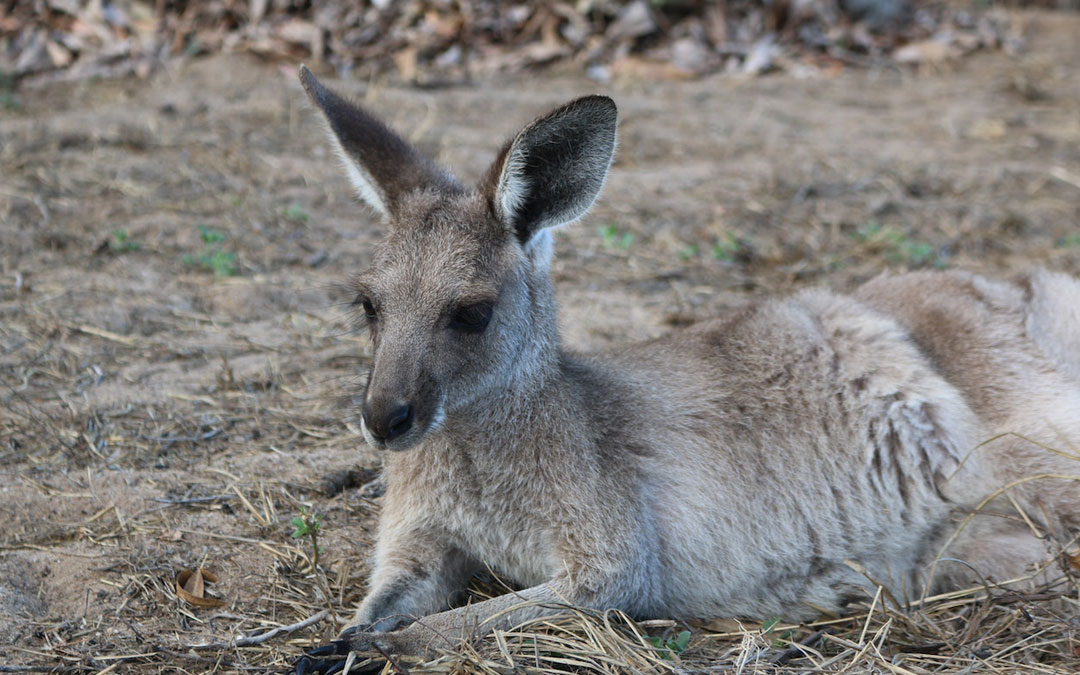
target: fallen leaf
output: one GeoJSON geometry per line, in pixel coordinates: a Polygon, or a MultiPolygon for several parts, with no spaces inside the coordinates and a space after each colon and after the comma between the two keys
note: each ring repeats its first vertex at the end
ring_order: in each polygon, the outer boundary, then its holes
{"type": "Polygon", "coordinates": [[[956,59],[962,56],[962,50],[951,44],[935,40],[924,40],[906,45],[895,50],[892,55],[893,60],[899,63],[915,64],[934,63],[940,63],[956,59]]]}
{"type": "Polygon", "coordinates": [[[62,45],[54,41],[50,41],[46,43],[46,50],[54,67],[58,68],[62,68],[71,64],[73,60],[72,54],[62,45]]]}
{"type": "Polygon", "coordinates": [[[1073,549],[1065,552],[1070,564],[1076,569],[1080,569],[1080,549],[1073,549]]]}
{"type": "Polygon", "coordinates": [[[693,72],[680,68],[668,62],[663,62],[645,59],[634,56],[628,56],[614,60],[611,66],[611,75],[616,78],[631,80],[670,80],[677,81],[690,79],[694,76],[693,72]]]}
{"type": "Polygon", "coordinates": [[[708,48],[698,40],[691,37],[685,37],[675,41],[671,47],[671,63],[676,67],[687,71],[696,73],[705,71],[710,64],[712,55],[708,48]]]}
{"type": "Polygon", "coordinates": [[[418,51],[416,47],[406,47],[395,53],[392,58],[402,79],[408,81],[412,80],[417,76],[418,51]]]}
{"type": "Polygon", "coordinates": [[[179,573],[175,583],[177,595],[185,601],[193,606],[206,608],[219,607],[227,604],[222,600],[205,593],[205,583],[216,583],[218,579],[217,575],[211,571],[199,568],[195,570],[186,569],[179,573]]]}
{"type": "Polygon", "coordinates": [[[1004,120],[996,118],[984,118],[975,122],[968,130],[966,136],[970,138],[982,140],[997,140],[1003,138],[1007,132],[1007,126],[1004,120]]]}
{"type": "Polygon", "coordinates": [[[775,40],[770,35],[754,44],[746,56],[741,68],[741,72],[751,75],[759,75],[769,70],[773,67],[775,59],[780,55],[780,48],[775,44],[775,40]]]}
{"type": "Polygon", "coordinates": [[[429,10],[425,13],[424,22],[427,28],[438,37],[444,40],[449,40],[455,38],[459,35],[464,24],[464,17],[460,15],[441,16],[436,10],[429,10]]]}
{"type": "Polygon", "coordinates": [[[262,19],[266,12],[268,3],[268,0],[250,0],[249,5],[249,20],[252,24],[256,24],[262,19]]]}
{"type": "Polygon", "coordinates": [[[279,25],[275,31],[278,37],[288,42],[296,44],[307,45],[314,43],[317,37],[317,32],[321,30],[311,22],[296,18],[292,18],[279,25]]]}
{"type": "Polygon", "coordinates": [[[658,26],[648,2],[641,0],[635,0],[621,9],[616,18],[609,26],[606,32],[606,36],[609,40],[614,41],[637,38],[651,34],[658,30],[658,26]]]}

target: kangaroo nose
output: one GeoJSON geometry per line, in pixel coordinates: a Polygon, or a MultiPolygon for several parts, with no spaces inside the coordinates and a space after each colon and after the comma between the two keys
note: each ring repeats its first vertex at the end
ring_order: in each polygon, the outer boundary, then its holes
{"type": "Polygon", "coordinates": [[[392,401],[384,404],[366,404],[362,412],[365,423],[373,436],[380,441],[390,441],[405,434],[411,428],[413,420],[413,410],[410,405],[402,401],[392,401]]]}

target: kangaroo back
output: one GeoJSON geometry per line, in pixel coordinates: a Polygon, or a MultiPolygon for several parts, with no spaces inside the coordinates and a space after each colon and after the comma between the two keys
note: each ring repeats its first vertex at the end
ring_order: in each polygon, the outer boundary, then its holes
{"type": "Polygon", "coordinates": [[[1036,270],[1019,280],[1025,292],[1027,333],[1055,364],[1060,372],[1067,374],[1080,383],[1080,281],[1061,273],[1055,273],[1044,270],[1036,270]]]}

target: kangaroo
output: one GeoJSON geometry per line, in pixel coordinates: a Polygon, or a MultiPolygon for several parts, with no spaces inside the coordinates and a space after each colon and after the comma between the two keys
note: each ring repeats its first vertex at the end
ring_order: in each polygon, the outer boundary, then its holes
{"type": "MultiPolygon", "coordinates": [[[[594,95],[574,100],[531,122],[507,143],[476,187],[468,187],[421,155],[376,118],[325,87],[301,67],[302,86],[328,123],[330,138],[358,195],[390,224],[369,269],[357,278],[355,305],[371,333],[374,355],[362,401],[362,430],[369,445],[386,451],[384,499],[368,593],[339,641],[310,655],[378,648],[388,653],[415,654],[558,611],[567,604],[622,611],[633,617],[757,617],[812,618],[873,595],[879,583],[900,599],[976,581],[1043,580],[1057,575],[1046,533],[1065,534],[1080,524],[1080,468],[1072,457],[1080,442],[1080,281],[1040,269],[1007,283],[960,272],[920,272],[877,278],[848,296],[817,289],[757,302],[726,317],[690,326],[655,340],[594,355],[575,354],[560,344],[550,267],[554,229],[582,218],[602,189],[615,150],[617,113],[612,99],[594,95]],[[525,590],[447,611],[472,575],[489,565],[525,590]]],[[[299,672],[332,671],[335,667],[306,657],[299,672]]]]}

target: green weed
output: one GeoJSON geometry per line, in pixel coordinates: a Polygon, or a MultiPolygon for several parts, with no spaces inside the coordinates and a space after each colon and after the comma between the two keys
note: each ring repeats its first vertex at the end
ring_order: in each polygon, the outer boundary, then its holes
{"type": "Polygon", "coordinates": [[[222,243],[228,237],[225,233],[211,228],[200,223],[197,227],[200,233],[200,239],[207,245],[213,245],[222,243]]]}
{"type": "Polygon", "coordinates": [[[609,247],[624,249],[629,249],[635,239],[633,233],[621,231],[615,222],[606,226],[599,228],[599,232],[605,245],[609,247]]]}
{"type": "Polygon", "coordinates": [[[647,641],[654,647],[660,650],[660,657],[670,661],[673,654],[683,653],[688,645],[691,635],[690,631],[684,630],[674,637],[665,639],[661,637],[651,636],[647,637],[647,641]]]}
{"type": "Polygon", "coordinates": [[[196,266],[203,270],[212,271],[217,278],[237,275],[236,260],[236,253],[223,250],[223,244],[228,236],[224,233],[201,224],[198,227],[204,248],[197,254],[185,254],[182,259],[185,264],[196,266]]]}
{"type": "Polygon", "coordinates": [[[15,94],[16,77],[14,73],[9,71],[0,69],[0,107],[9,110],[17,110],[20,106],[19,102],[15,94]]]}
{"type": "Polygon", "coordinates": [[[774,648],[782,648],[788,644],[794,635],[794,631],[789,629],[777,635],[774,630],[776,626],[780,623],[780,617],[775,617],[762,624],[761,632],[765,639],[769,641],[770,645],[774,648]]]}
{"type": "Polygon", "coordinates": [[[711,252],[714,259],[725,262],[733,262],[740,248],[740,243],[736,237],[730,233],[726,233],[716,239],[712,247],[711,252]]]}
{"type": "Polygon", "coordinates": [[[119,254],[140,251],[141,245],[132,239],[126,228],[117,228],[112,230],[111,237],[108,241],[108,247],[111,252],[119,254]]]}
{"type": "Polygon", "coordinates": [[[322,519],[320,515],[309,511],[301,505],[301,512],[299,516],[293,518],[290,522],[294,529],[290,536],[294,539],[309,538],[312,551],[311,560],[312,572],[317,568],[321,551],[318,545],[318,536],[322,527],[322,519]]]}
{"type": "Polygon", "coordinates": [[[860,226],[853,235],[856,241],[880,247],[884,252],[885,257],[889,262],[906,264],[912,266],[922,266],[933,263],[936,267],[942,267],[946,264],[937,257],[934,246],[927,242],[914,239],[902,232],[890,226],[884,226],[874,220],[860,226]]]}
{"type": "Polygon", "coordinates": [[[296,222],[303,223],[307,223],[310,216],[299,204],[293,203],[284,209],[282,213],[286,219],[296,222]]]}

